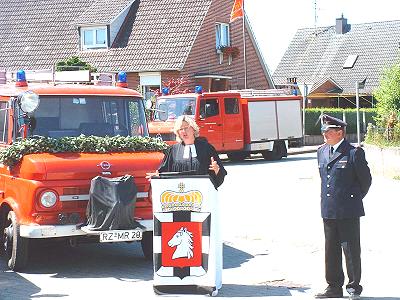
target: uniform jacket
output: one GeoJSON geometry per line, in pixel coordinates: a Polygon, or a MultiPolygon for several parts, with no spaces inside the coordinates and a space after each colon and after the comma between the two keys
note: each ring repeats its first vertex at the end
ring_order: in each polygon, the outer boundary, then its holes
{"type": "Polygon", "coordinates": [[[365,154],[362,148],[353,146],[348,142],[345,139],[339,146],[330,159],[329,152],[330,146],[325,144],[318,149],[317,155],[321,180],[321,212],[322,218],[329,219],[341,219],[359,217],[365,215],[362,199],[364,198],[368,191],[372,181],[369,167],[365,158],[365,154]]]}

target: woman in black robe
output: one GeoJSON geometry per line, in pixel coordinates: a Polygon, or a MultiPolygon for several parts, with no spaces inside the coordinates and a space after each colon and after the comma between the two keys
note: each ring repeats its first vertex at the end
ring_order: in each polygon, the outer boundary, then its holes
{"type": "Polygon", "coordinates": [[[205,138],[199,137],[199,128],[193,118],[185,115],[181,116],[175,121],[174,130],[178,143],[173,145],[166,151],[164,159],[159,168],[157,174],[160,172],[189,172],[190,174],[203,175],[209,174],[211,181],[216,189],[222,184],[227,173],[223,166],[218,154],[215,149],[205,138]]]}

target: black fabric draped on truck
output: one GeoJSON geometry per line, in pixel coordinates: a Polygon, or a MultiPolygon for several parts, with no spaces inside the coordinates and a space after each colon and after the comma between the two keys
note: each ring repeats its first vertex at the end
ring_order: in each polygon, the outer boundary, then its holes
{"type": "Polygon", "coordinates": [[[94,231],[132,229],[142,226],[134,220],[134,213],[136,201],[137,191],[133,176],[129,175],[125,175],[125,176],[113,178],[109,178],[97,176],[91,180],[90,195],[86,213],[88,220],[87,229],[94,231]]]}

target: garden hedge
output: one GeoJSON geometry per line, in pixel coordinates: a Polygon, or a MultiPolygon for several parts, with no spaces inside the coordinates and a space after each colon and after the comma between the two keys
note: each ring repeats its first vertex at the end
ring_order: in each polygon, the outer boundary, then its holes
{"type": "MultiPolygon", "coordinates": [[[[319,135],[322,133],[320,131],[321,125],[319,120],[321,113],[327,114],[329,115],[343,120],[343,114],[345,114],[345,118],[347,125],[347,133],[357,133],[357,118],[356,109],[348,109],[326,108],[310,108],[305,110],[305,135],[319,135]]],[[[368,125],[368,123],[372,123],[374,126],[375,122],[374,118],[376,115],[376,110],[368,108],[364,109],[360,109],[360,121],[361,131],[363,131],[363,114],[365,111],[365,129],[368,125]]]]}

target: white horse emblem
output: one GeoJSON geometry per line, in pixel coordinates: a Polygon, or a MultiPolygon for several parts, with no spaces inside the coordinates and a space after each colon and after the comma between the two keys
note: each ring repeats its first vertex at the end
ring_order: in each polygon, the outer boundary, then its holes
{"type": "Polygon", "coordinates": [[[188,228],[181,227],[174,235],[168,243],[168,246],[172,247],[176,246],[176,250],[173,254],[172,259],[186,257],[189,259],[193,257],[193,242],[192,238],[193,234],[186,229],[188,228]]]}

